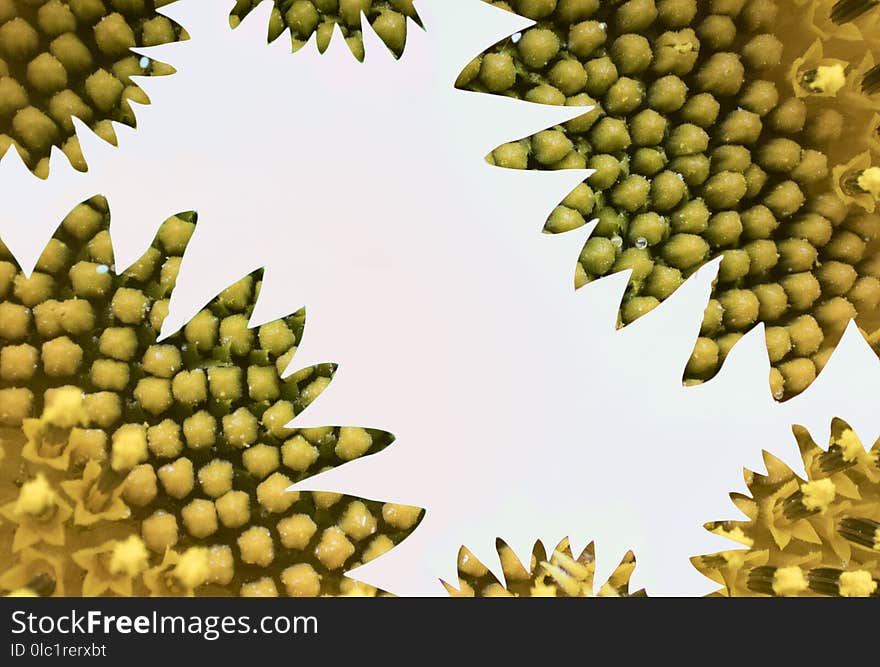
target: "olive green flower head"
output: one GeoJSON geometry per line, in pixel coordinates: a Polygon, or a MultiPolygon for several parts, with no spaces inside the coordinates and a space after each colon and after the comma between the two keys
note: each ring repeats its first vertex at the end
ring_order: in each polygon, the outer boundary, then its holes
{"type": "Polygon", "coordinates": [[[804,428],[795,426],[794,431],[808,476],[804,480],[778,459],[765,452],[766,475],[746,470],[745,477],[751,495],[730,494],[734,503],[748,520],[717,522],[706,528],[747,547],[692,559],[699,570],[722,586],[716,595],[736,595],[880,597],[880,441],[867,451],[852,429],[842,420],[834,419],[828,449],[819,448],[804,428]]]}
{"type": "Polygon", "coordinates": [[[460,549],[458,560],[458,581],[456,586],[443,582],[451,597],[645,597],[645,590],[629,592],[630,579],[635,566],[635,559],[632,552],[628,552],[606,582],[594,593],[595,553],[594,546],[591,542],[577,558],[573,557],[568,539],[564,539],[554,550],[548,559],[544,545],[540,541],[535,544],[529,565],[525,566],[510,547],[500,540],[496,544],[504,580],[500,581],[465,546],[460,549]]]}
{"type": "MultiPolygon", "coordinates": [[[[273,41],[289,28],[294,50],[301,49],[314,34],[320,52],[327,50],[334,31],[338,27],[355,57],[363,61],[365,54],[361,28],[362,15],[366,16],[372,28],[392,52],[399,57],[404,50],[408,27],[408,18],[419,21],[412,0],[274,0],[274,8],[271,14],[269,28],[269,40],[273,41]]],[[[236,0],[231,19],[232,26],[237,25],[261,0],[236,0]]]]}
{"type": "Polygon", "coordinates": [[[29,276],[20,271],[4,247],[0,246],[0,553],[0,590],[79,595],[263,595],[376,594],[375,590],[344,578],[342,573],[387,551],[409,534],[421,516],[417,508],[364,501],[332,493],[290,493],[285,489],[310,475],[385,448],[390,435],[357,427],[292,429],[286,425],[318,397],[331,380],[334,366],[324,365],[286,373],[305,325],[303,312],[252,329],[249,322],[262,283],[259,271],[229,286],[176,334],[158,340],[184,251],[195,226],[194,214],[175,216],[164,222],[148,252],[124,272],[116,273],[106,203],[97,198],[78,206],[68,215],[29,276]]]}
{"type": "Polygon", "coordinates": [[[780,400],[805,390],[825,364],[851,318],[868,333],[877,329],[880,281],[876,239],[880,233],[880,153],[877,133],[880,96],[866,87],[880,48],[879,11],[862,15],[853,23],[836,24],[828,17],[832,3],[813,0],[645,0],[512,0],[490,3],[536,20],[535,26],[500,43],[471,62],[458,79],[458,87],[546,104],[595,107],[568,123],[497,148],[487,159],[499,167],[519,169],[595,169],[550,215],[545,231],[561,233],[598,221],[578,260],[574,282],[578,287],[616,271],[632,271],[620,311],[620,326],[631,323],[667,299],[695,270],[714,257],[723,258],[685,379],[690,385],[713,377],[738,339],[758,322],[765,324],[773,395],[780,400]]]}
{"type": "Polygon", "coordinates": [[[75,134],[72,117],[79,118],[99,136],[112,144],[117,140],[111,122],[135,126],[135,111],[129,102],[148,103],[149,99],[130,77],[170,74],[174,70],[167,65],[137,55],[130,50],[135,47],[152,46],[187,38],[183,30],[156,10],[174,0],[0,0],[0,158],[13,145],[30,169],[45,179],[48,174],[50,149],[59,146],[75,168],[85,172],[86,163],[75,134]]]}

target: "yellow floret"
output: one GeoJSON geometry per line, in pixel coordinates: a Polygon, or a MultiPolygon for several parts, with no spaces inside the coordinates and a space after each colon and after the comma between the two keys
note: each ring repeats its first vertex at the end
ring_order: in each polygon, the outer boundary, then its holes
{"type": "Polygon", "coordinates": [[[315,554],[319,561],[326,567],[331,570],[341,568],[348,559],[355,552],[355,548],[340,528],[333,526],[324,531],[318,544],[315,548],[315,554]]]}
{"type": "Polygon", "coordinates": [[[135,466],[146,461],[148,457],[148,448],[146,430],[145,426],[138,424],[125,424],[115,431],[112,438],[111,453],[111,468],[118,473],[129,470],[135,466]]]}
{"type": "Polygon", "coordinates": [[[880,200],[880,167],[870,167],[862,172],[857,179],[857,183],[860,188],[871,195],[876,199],[880,200]]]}
{"type": "Polygon", "coordinates": [[[353,501],[346,509],[338,524],[346,534],[355,540],[359,541],[375,533],[377,529],[377,520],[362,501],[353,501]]]}
{"type": "Polygon", "coordinates": [[[240,592],[241,597],[278,597],[278,592],[273,580],[267,576],[256,581],[247,583],[242,585],[240,592]]]}
{"type": "Polygon", "coordinates": [[[109,571],[113,574],[124,574],[133,577],[147,569],[149,557],[146,547],[142,539],[135,535],[131,535],[126,540],[116,543],[111,554],[109,566],[109,571]]]}
{"type": "Polygon", "coordinates": [[[772,587],[775,594],[781,596],[792,596],[802,592],[808,588],[808,582],[802,570],[797,566],[778,568],[774,574],[772,587]]]}
{"type": "Polygon", "coordinates": [[[164,553],[166,549],[174,546],[178,540],[178,525],[175,516],[166,512],[160,510],[144,520],[141,526],[141,533],[145,543],[150,550],[160,554],[164,553]]]}
{"type": "Polygon", "coordinates": [[[285,587],[287,594],[292,597],[315,597],[320,594],[321,584],[321,580],[320,576],[309,563],[301,563],[292,566],[284,570],[281,575],[281,580],[285,587]]]}
{"type": "Polygon", "coordinates": [[[814,510],[825,511],[836,496],[836,489],[834,483],[828,478],[818,480],[802,484],[800,489],[803,494],[802,504],[809,510],[814,510]]]}
{"type": "Polygon", "coordinates": [[[415,525],[421,513],[421,509],[417,507],[388,503],[383,506],[382,512],[384,521],[388,524],[396,528],[403,529],[407,529],[415,525]]]}
{"type": "Polygon", "coordinates": [[[841,597],[867,597],[872,595],[877,589],[877,583],[872,577],[870,571],[861,570],[856,571],[844,572],[840,575],[839,582],[839,592],[841,597]]]}
{"type": "Polygon", "coordinates": [[[830,95],[836,95],[844,86],[846,82],[846,76],[844,64],[836,63],[831,65],[821,65],[816,68],[814,79],[808,84],[808,88],[813,91],[823,93],[830,95]]]}
{"type": "Polygon", "coordinates": [[[281,541],[284,547],[291,549],[303,549],[307,546],[317,530],[317,526],[310,516],[303,514],[297,514],[279,521],[277,527],[281,541]]]}
{"type": "Polygon", "coordinates": [[[340,429],[335,452],[342,460],[347,461],[357,458],[363,455],[368,451],[372,444],[372,437],[365,429],[356,427],[344,427],[340,429]]]}
{"type": "Polygon", "coordinates": [[[82,425],[87,422],[88,416],[84,403],[85,395],[80,388],[73,386],[65,386],[45,392],[45,406],[41,418],[44,422],[60,428],[71,428],[77,425],[82,425]]]}
{"type": "Polygon", "coordinates": [[[286,491],[293,483],[289,478],[280,473],[276,472],[268,478],[257,487],[257,498],[260,504],[269,511],[275,513],[283,512],[290,508],[299,498],[299,492],[286,491]]]}
{"type": "Polygon", "coordinates": [[[845,429],[835,443],[841,447],[843,459],[848,462],[856,459],[860,454],[864,454],[865,450],[864,446],[856,434],[852,429],[845,429]]]}
{"type": "Polygon", "coordinates": [[[20,490],[19,495],[14,507],[14,514],[18,516],[39,516],[45,514],[55,506],[58,496],[43,474],[38,474],[35,478],[24,483],[20,490]]]}
{"type": "Polygon", "coordinates": [[[196,499],[192,501],[181,510],[181,514],[185,525],[191,536],[198,538],[204,538],[216,532],[218,528],[217,516],[215,507],[213,502],[203,499],[196,499]]]}
{"type": "Polygon", "coordinates": [[[219,517],[224,526],[236,528],[245,525],[250,519],[250,500],[248,494],[242,491],[230,491],[225,494],[216,500],[215,505],[219,517]]]}
{"type": "Polygon", "coordinates": [[[186,590],[191,590],[205,583],[208,579],[210,574],[209,553],[208,549],[203,547],[189,547],[180,557],[173,571],[173,575],[181,584],[186,590]]]}
{"type": "Polygon", "coordinates": [[[271,535],[267,528],[260,526],[253,526],[241,534],[237,541],[241,555],[241,559],[246,563],[259,565],[265,567],[271,564],[274,559],[274,547],[271,535]]]}

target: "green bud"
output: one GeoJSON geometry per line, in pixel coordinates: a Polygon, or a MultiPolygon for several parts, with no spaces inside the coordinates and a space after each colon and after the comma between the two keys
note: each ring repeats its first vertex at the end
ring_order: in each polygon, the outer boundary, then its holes
{"type": "Polygon", "coordinates": [[[812,360],[804,358],[798,358],[780,364],[778,368],[783,377],[785,392],[788,395],[798,394],[807,388],[816,379],[816,369],[812,360]]]}
{"type": "Polygon", "coordinates": [[[546,130],[539,133],[532,137],[531,142],[533,153],[537,161],[544,165],[549,165],[557,162],[566,156],[572,150],[573,146],[572,142],[562,131],[556,130],[546,130]]]}
{"type": "Polygon", "coordinates": [[[659,300],[653,297],[645,296],[638,296],[631,298],[624,303],[621,313],[622,319],[625,324],[628,324],[648,313],[659,305],[659,300]]]}
{"type": "Polygon", "coordinates": [[[752,290],[759,302],[759,317],[766,322],[778,321],[786,312],[788,308],[788,298],[786,292],[780,284],[776,283],[768,283],[755,286],[752,290]]]}
{"type": "Polygon", "coordinates": [[[700,40],[702,46],[716,51],[725,49],[731,46],[736,38],[737,30],[733,20],[728,16],[717,14],[709,14],[698,26],[696,32],[700,40]]]}
{"type": "Polygon", "coordinates": [[[656,19],[658,15],[658,11],[653,0],[629,0],[617,8],[615,19],[615,26],[618,31],[628,33],[640,33],[647,29],[656,19]]]}
{"type": "Polygon", "coordinates": [[[724,309],[724,325],[729,329],[737,331],[745,330],[757,321],[760,303],[752,290],[740,289],[731,289],[719,296],[719,301],[724,309]]]}
{"type": "Polygon", "coordinates": [[[805,196],[797,184],[793,181],[788,180],[777,184],[763,200],[764,204],[779,218],[789,217],[801,209],[805,201],[805,196]]]}
{"type": "Polygon", "coordinates": [[[516,80],[516,70],[513,60],[509,54],[505,53],[491,53],[485,55],[482,60],[479,77],[480,81],[485,85],[488,91],[495,93],[500,93],[512,87],[516,80]]]}
{"type": "Polygon", "coordinates": [[[672,229],[676,232],[681,232],[691,234],[700,234],[707,230],[709,224],[710,212],[704,201],[698,198],[689,201],[671,215],[671,223],[672,229]]]}
{"type": "Polygon", "coordinates": [[[828,334],[828,337],[840,335],[851,320],[856,318],[858,314],[854,305],[848,299],[841,296],[836,296],[813,308],[813,312],[822,330],[828,334]]]}
{"type": "Polygon", "coordinates": [[[582,215],[576,210],[563,206],[558,206],[551,213],[545,226],[546,230],[552,233],[563,233],[575,229],[584,225],[585,221],[582,215]]]}
{"type": "Polygon", "coordinates": [[[709,92],[718,97],[729,97],[737,94],[742,86],[744,79],[745,71],[737,53],[721,52],[712,55],[702,66],[696,74],[696,81],[700,91],[709,92]]]}
{"type": "Polygon", "coordinates": [[[684,281],[681,271],[675,268],[656,264],[647,279],[642,291],[645,295],[654,297],[662,301],[671,295],[684,281]]]}
{"type": "Polygon", "coordinates": [[[714,209],[728,209],[735,208],[746,193],[746,183],[744,175],[734,172],[720,172],[710,177],[702,189],[702,195],[708,205],[714,209]]]}
{"type": "Polygon", "coordinates": [[[836,260],[855,265],[861,260],[865,252],[867,245],[859,236],[847,230],[839,229],[834,234],[829,242],[824,247],[822,253],[823,260],[836,260]]]}
{"type": "Polygon", "coordinates": [[[632,271],[630,282],[636,284],[641,284],[650,274],[654,266],[654,264],[649,251],[636,248],[628,248],[622,252],[615,262],[612,269],[614,273],[631,269],[632,271]]]}
{"type": "Polygon", "coordinates": [[[792,345],[788,331],[784,327],[776,326],[765,328],[765,338],[771,364],[781,361],[791,350],[792,345]]]}
{"type": "Polygon", "coordinates": [[[654,212],[649,212],[635,216],[630,223],[627,233],[627,237],[630,242],[638,247],[653,246],[658,244],[666,238],[669,232],[669,223],[665,218],[654,212]]]}
{"type": "Polygon", "coordinates": [[[558,54],[561,45],[557,36],[553,31],[545,28],[535,27],[525,31],[517,45],[520,57],[525,65],[533,69],[541,69],[558,54]]]}
{"type": "Polygon", "coordinates": [[[609,52],[620,73],[627,75],[642,73],[650,66],[653,55],[650,44],[646,38],[639,34],[629,33],[621,35],[615,39],[610,48],[609,52]]]}
{"type": "Polygon", "coordinates": [[[684,104],[687,98],[688,89],[686,84],[678,77],[674,75],[666,75],[654,81],[650,86],[648,92],[648,103],[651,108],[663,113],[672,113],[679,110],[684,104]]]}
{"type": "Polygon", "coordinates": [[[615,81],[619,78],[618,69],[614,62],[608,57],[593,58],[584,64],[587,75],[587,82],[585,86],[585,91],[592,96],[597,97],[604,95],[615,81]]]}
{"type": "Polygon", "coordinates": [[[827,157],[824,153],[810,149],[806,149],[801,152],[801,158],[799,163],[790,173],[791,178],[800,184],[804,184],[808,185],[822,180],[827,177],[829,173],[827,157]]]}
{"type": "Polygon", "coordinates": [[[811,270],[816,262],[818,255],[818,251],[807,241],[800,239],[782,239],[777,244],[780,257],[779,262],[779,267],[786,272],[798,272],[811,270]]]}
{"type": "Polygon", "coordinates": [[[700,44],[695,33],[692,29],[688,28],[677,32],[669,31],[662,34],[655,40],[653,45],[654,59],[652,63],[652,71],[659,75],[670,74],[681,76],[689,73],[696,63],[699,55],[700,44]]]}
{"type": "Polygon", "coordinates": [[[657,175],[653,180],[651,184],[651,199],[655,209],[662,212],[673,210],[684,199],[687,194],[687,188],[682,178],[672,171],[664,171],[657,175]]]}
{"type": "Polygon", "coordinates": [[[759,70],[766,70],[776,66],[781,62],[783,50],[783,45],[781,41],[773,35],[768,33],[753,36],[743,47],[741,51],[743,60],[749,68],[759,70]]]}
{"type": "Polygon", "coordinates": [[[621,173],[621,169],[619,160],[613,156],[599,153],[592,156],[588,162],[588,167],[596,171],[588,179],[589,184],[596,190],[604,190],[616,183],[621,173]]]}
{"type": "Polygon", "coordinates": [[[704,235],[711,245],[716,248],[733,246],[738,243],[743,227],[739,214],[735,211],[723,211],[716,214],[710,219],[704,235]]]}
{"type": "Polygon", "coordinates": [[[709,252],[709,247],[703,238],[694,234],[679,233],[671,237],[662,249],[662,255],[667,264],[678,269],[685,270],[696,266],[705,260],[709,252]]]}
{"type": "Polygon", "coordinates": [[[571,96],[582,91],[586,84],[587,78],[586,72],[582,64],[576,60],[570,59],[564,59],[557,62],[551,69],[548,74],[549,82],[567,96],[571,96]]]}
{"type": "Polygon", "coordinates": [[[745,109],[763,117],[770,113],[779,103],[779,94],[774,83],[766,80],[755,80],[749,84],[742,93],[739,99],[739,104],[745,109]]]}
{"type": "Polygon", "coordinates": [[[697,12],[697,0],[660,0],[657,2],[658,16],[660,21],[666,26],[670,28],[679,28],[690,24],[697,12]]]}
{"type": "Polygon", "coordinates": [[[765,276],[775,267],[778,262],[779,257],[776,245],[772,240],[766,239],[758,239],[751,242],[742,247],[748,252],[750,259],[750,276],[759,278],[765,276]]]}
{"type": "Polygon", "coordinates": [[[593,236],[587,241],[580,255],[579,261],[583,266],[587,273],[593,276],[604,276],[610,271],[616,259],[617,250],[613,244],[608,238],[598,237],[593,236]]]}
{"type": "Polygon", "coordinates": [[[711,338],[700,337],[696,341],[694,349],[686,367],[685,372],[686,377],[690,377],[702,379],[707,379],[715,373],[718,367],[720,361],[720,357],[718,345],[711,338]]]}
{"type": "Polygon", "coordinates": [[[718,300],[712,298],[709,302],[705,310],[700,332],[704,336],[712,335],[717,333],[721,330],[723,317],[723,308],[718,300]]]}
{"type": "Polygon", "coordinates": [[[788,138],[780,137],[771,139],[762,145],[756,153],[756,162],[769,172],[782,173],[787,173],[795,168],[801,160],[801,146],[788,138]]]}
{"type": "Polygon", "coordinates": [[[711,156],[711,171],[713,174],[725,171],[736,172],[745,174],[746,171],[751,164],[751,154],[749,150],[743,146],[735,145],[722,145],[713,150],[711,156]]]}
{"type": "Polygon", "coordinates": [[[647,203],[650,192],[650,184],[644,177],[637,175],[630,175],[615,186],[611,193],[611,202],[617,207],[629,212],[633,212],[641,208],[647,203]]]}
{"type": "Polygon", "coordinates": [[[592,55],[598,48],[604,44],[607,38],[606,30],[598,21],[585,21],[573,25],[570,29],[567,44],[570,52],[580,58],[586,58],[592,55]]]}
{"type": "Polygon", "coordinates": [[[628,115],[640,107],[645,95],[643,84],[637,80],[627,77],[621,77],[609,88],[605,96],[603,106],[608,113],[615,115],[628,115]]]}
{"type": "Polygon", "coordinates": [[[703,128],[707,128],[714,124],[720,112],[720,103],[709,93],[699,93],[689,97],[681,109],[680,116],[683,121],[699,126],[703,128]]]}
{"type": "Polygon", "coordinates": [[[600,209],[596,216],[598,221],[595,229],[594,234],[610,238],[619,234],[622,229],[626,226],[627,220],[626,216],[611,207],[605,207],[600,209]]]}
{"type": "Polygon", "coordinates": [[[718,278],[720,282],[727,283],[735,282],[747,276],[750,268],[750,258],[746,250],[727,250],[724,254],[719,269],[718,278]]]}
{"type": "Polygon", "coordinates": [[[777,132],[784,134],[795,134],[801,131],[805,126],[807,114],[807,109],[803,100],[795,97],[791,97],[784,101],[771,112],[768,117],[770,127],[777,132]]]}
{"type": "Polygon", "coordinates": [[[566,104],[566,96],[557,88],[548,84],[540,84],[526,91],[525,100],[533,103],[540,104],[560,106],[566,104]]]}
{"type": "Polygon", "coordinates": [[[778,221],[771,210],[765,206],[759,204],[744,211],[740,214],[743,226],[743,233],[747,239],[769,239],[779,225],[778,221]]]}
{"type": "Polygon", "coordinates": [[[630,162],[630,168],[631,172],[645,176],[653,176],[660,172],[667,164],[665,153],[662,149],[646,148],[639,148],[632,155],[630,162]]]}
{"type": "Polygon", "coordinates": [[[593,127],[590,132],[590,142],[595,150],[602,153],[610,153],[623,150],[629,147],[632,143],[626,123],[622,120],[609,117],[605,117],[600,120],[593,127]]]}
{"type": "Polygon", "coordinates": [[[788,298],[789,303],[794,310],[799,311],[804,311],[811,307],[821,294],[821,287],[815,276],[808,272],[804,272],[786,276],[781,279],[780,282],[784,289],[788,298]]]}
{"type": "Polygon", "coordinates": [[[595,100],[585,93],[582,93],[571,97],[565,101],[565,106],[590,107],[594,107],[593,109],[565,123],[564,127],[571,133],[576,134],[580,134],[588,132],[595,123],[603,114],[603,109],[595,100]]]}
{"type": "Polygon", "coordinates": [[[676,157],[668,164],[671,170],[681,174],[686,184],[691,187],[695,188],[705,183],[710,174],[711,166],[709,158],[705,155],[700,153],[691,155],[676,157]]]}
{"type": "Polygon", "coordinates": [[[744,109],[738,109],[729,113],[722,122],[715,136],[717,140],[723,143],[745,144],[747,145],[755,143],[761,135],[763,124],[760,116],[744,109]]]}

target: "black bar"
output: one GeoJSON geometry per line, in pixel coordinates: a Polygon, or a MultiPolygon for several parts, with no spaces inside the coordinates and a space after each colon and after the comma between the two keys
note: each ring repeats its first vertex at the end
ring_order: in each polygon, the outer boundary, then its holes
{"type": "Polygon", "coordinates": [[[4,640],[0,646],[0,665],[9,666],[31,660],[133,660],[138,665],[161,659],[179,665],[192,656],[221,666],[246,661],[262,665],[301,664],[303,659],[320,659],[316,667],[341,665],[434,664],[441,655],[471,665],[480,656],[493,657],[492,664],[507,655],[518,665],[532,652],[544,660],[565,657],[589,663],[604,653],[617,658],[610,664],[629,664],[633,657],[643,653],[654,664],[661,653],[702,655],[711,665],[724,655],[753,664],[766,664],[775,651],[788,662],[806,652],[815,660],[823,647],[836,651],[844,648],[848,663],[862,651],[873,655],[880,608],[876,600],[792,599],[332,599],[112,599],[0,598],[0,623],[4,640]],[[158,631],[157,617],[183,617],[186,629],[177,621],[165,621],[165,633],[158,631]],[[66,632],[78,617],[78,632],[66,632]],[[30,632],[42,622],[45,632],[30,632]],[[96,624],[88,628],[90,611],[96,624]],[[52,630],[63,616],[59,632],[52,630]]]}

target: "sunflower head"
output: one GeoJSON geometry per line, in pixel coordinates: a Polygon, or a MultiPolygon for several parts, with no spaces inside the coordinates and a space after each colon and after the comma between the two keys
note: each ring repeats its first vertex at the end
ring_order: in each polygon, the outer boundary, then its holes
{"type": "Polygon", "coordinates": [[[509,546],[499,539],[496,546],[501,565],[504,581],[500,580],[464,546],[460,549],[458,561],[459,582],[457,587],[446,582],[442,583],[452,597],[638,597],[646,595],[644,590],[629,592],[629,581],[635,566],[635,558],[632,552],[628,552],[609,578],[596,592],[594,587],[595,555],[594,545],[590,543],[576,559],[572,554],[567,537],[560,542],[549,557],[542,543],[536,541],[528,567],[524,565],[509,546]]]}
{"type": "Polygon", "coordinates": [[[880,595],[880,452],[880,440],[868,451],[852,429],[842,419],[832,421],[832,434],[827,448],[818,447],[804,427],[794,427],[807,475],[806,479],[800,477],[780,460],[765,452],[766,474],[746,471],[746,481],[751,495],[730,494],[734,504],[748,518],[744,521],[714,522],[707,529],[738,542],[746,548],[697,557],[692,561],[700,571],[721,585],[718,595],[806,595],[857,596],[880,595]]]}

